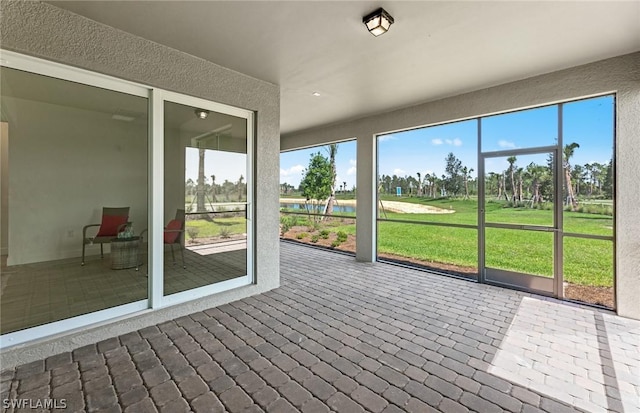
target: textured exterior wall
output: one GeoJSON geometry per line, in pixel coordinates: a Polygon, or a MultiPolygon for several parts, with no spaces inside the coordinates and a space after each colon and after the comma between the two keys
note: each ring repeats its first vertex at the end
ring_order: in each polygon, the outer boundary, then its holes
{"type": "Polygon", "coordinates": [[[112,28],[48,4],[30,2],[2,0],[0,13],[0,48],[54,61],[132,81],[251,110],[256,112],[255,196],[256,284],[172,307],[105,324],[101,327],[61,336],[55,339],[2,352],[1,357],[3,368],[41,358],[166,320],[269,290],[279,285],[279,203],[279,87],[241,74],[192,56],[112,28]]]}
{"type": "MultiPolygon", "coordinates": [[[[358,138],[358,188],[369,188],[375,177],[375,145],[370,142],[375,134],[468,118],[610,92],[617,92],[616,183],[617,187],[616,228],[617,309],[620,315],[640,320],[640,214],[640,187],[637,182],[640,171],[640,52],[626,55],[469,93],[322,128],[285,135],[281,138],[281,146],[283,150],[312,146],[353,137],[358,138]]],[[[357,258],[366,262],[374,255],[368,250],[375,240],[375,211],[368,203],[372,202],[372,195],[358,190],[357,223],[357,258]]]]}

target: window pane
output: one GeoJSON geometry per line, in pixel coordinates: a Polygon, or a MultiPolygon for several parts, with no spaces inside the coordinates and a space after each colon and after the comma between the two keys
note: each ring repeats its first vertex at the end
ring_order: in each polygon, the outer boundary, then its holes
{"type": "Polygon", "coordinates": [[[356,242],[355,222],[356,212],[356,140],[333,144],[282,153],[280,157],[280,203],[281,215],[280,234],[281,238],[311,245],[339,250],[355,254],[356,242]]]}
{"type": "Polygon", "coordinates": [[[554,274],[554,263],[553,254],[554,238],[553,233],[532,231],[491,228],[485,228],[485,267],[520,273],[536,275],[552,278],[554,274]]]}
{"type": "Polygon", "coordinates": [[[613,241],[568,237],[564,237],[563,251],[564,263],[564,294],[565,298],[601,305],[611,308],[615,307],[614,299],[613,246],[613,241]]]}
{"type": "Polygon", "coordinates": [[[485,222],[490,223],[498,223],[519,224],[552,227],[554,223],[554,213],[553,154],[522,155],[506,157],[485,158],[485,222]]]}
{"type": "Polygon", "coordinates": [[[532,109],[485,117],[482,118],[482,152],[487,152],[546,146],[551,146],[557,144],[558,130],[558,105],[532,109]]]}
{"type": "Polygon", "coordinates": [[[138,268],[144,264],[139,232],[147,226],[147,141],[147,99],[3,67],[1,71],[2,87],[2,249],[2,284],[1,325],[3,334],[141,300],[147,298],[147,279],[138,268]]]}
{"type": "Polygon", "coordinates": [[[165,223],[164,242],[165,246],[164,291],[167,295],[209,285],[247,275],[247,222],[246,215],[248,190],[246,180],[248,175],[247,154],[247,124],[245,119],[220,113],[206,111],[206,116],[198,112],[202,109],[165,101],[165,223]]]}
{"type": "Polygon", "coordinates": [[[471,120],[395,133],[378,137],[378,217],[382,219],[452,223],[477,225],[477,120],[471,120]]]}
{"type": "Polygon", "coordinates": [[[389,221],[378,221],[378,258],[398,261],[443,272],[454,274],[475,279],[478,273],[477,266],[478,261],[477,250],[477,230],[470,229],[402,223],[389,221]]]}
{"type": "Polygon", "coordinates": [[[613,218],[614,202],[613,198],[614,178],[613,152],[614,132],[614,96],[606,96],[563,104],[564,176],[564,228],[565,232],[613,236],[613,218]]]}

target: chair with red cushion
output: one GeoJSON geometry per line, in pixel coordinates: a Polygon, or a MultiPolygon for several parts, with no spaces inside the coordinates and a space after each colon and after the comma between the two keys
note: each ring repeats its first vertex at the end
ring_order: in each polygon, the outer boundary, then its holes
{"type": "Polygon", "coordinates": [[[110,243],[113,239],[117,237],[119,233],[125,230],[128,224],[129,214],[130,207],[103,207],[102,220],[100,224],[92,224],[84,226],[83,231],[82,260],[81,265],[85,265],[85,247],[89,244],[100,244],[101,252],[101,259],[104,255],[103,250],[103,243],[110,243]],[[98,231],[95,236],[92,237],[87,235],[87,230],[92,227],[99,227],[98,231]]]}
{"type": "MultiPolygon", "coordinates": [[[[174,219],[170,221],[164,229],[164,245],[170,245],[173,261],[175,265],[175,255],[173,245],[177,244],[179,245],[182,259],[183,268],[186,268],[184,257],[184,248],[182,244],[182,240],[185,229],[185,209],[177,209],[174,219]]],[[[141,240],[148,230],[146,229],[140,233],[141,240]]]]}
{"type": "Polygon", "coordinates": [[[173,247],[174,243],[179,245],[183,264],[183,268],[186,268],[184,257],[184,248],[182,244],[182,240],[185,229],[185,209],[177,209],[175,218],[168,223],[164,230],[164,245],[170,245],[173,261],[175,264],[175,256],[173,247]]]}

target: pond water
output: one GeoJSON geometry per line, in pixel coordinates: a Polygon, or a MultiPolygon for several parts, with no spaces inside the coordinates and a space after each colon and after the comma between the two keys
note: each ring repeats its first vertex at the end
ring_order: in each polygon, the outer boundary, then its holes
{"type": "MultiPolygon", "coordinates": [[[[333,210],[334,213],[355,213],[356,211],[355,206],[345,205],[334,205],[333,210]]],[[[307,207],[305,204],[295,203],[281,203],[279,208],[295,209],[299,209],[305,212],[307,207]]]]}

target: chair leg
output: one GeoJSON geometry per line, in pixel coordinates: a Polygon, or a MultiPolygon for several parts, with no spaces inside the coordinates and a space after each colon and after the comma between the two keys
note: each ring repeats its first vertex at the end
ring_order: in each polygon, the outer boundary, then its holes
{"type": "Polygon", "coordinates": [[[103,243],[100,243],[101,253],[101,258],[104,258],[103,247],[103,243]]]}
{"type": "Polygon", "coordinates": [[[183,268],[187,269],[186,268],[186,267],[184,259],[184,249],[181,243],[179,243],[181,255],[182,256],[182,260],[183,268]]]}
{"type": "Polygon", "coordinates": [[[175,256],[173,246],[173,244],[170,244],[171,251],[172,255],[173,262],[175,265],[175,256]]]}
{"type": "Polygon", "coordinates": [[[81,266],[84,266],[85,264],[85,248],[86,244],[83,239],[82,252],[82,257],[81,266]]]}

